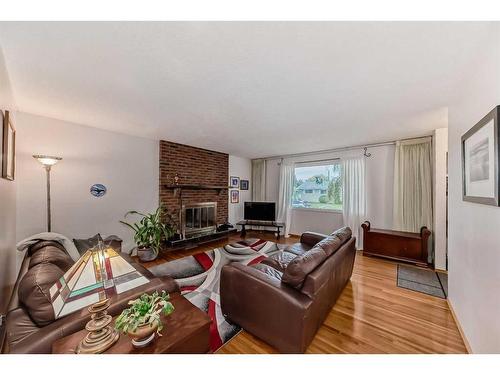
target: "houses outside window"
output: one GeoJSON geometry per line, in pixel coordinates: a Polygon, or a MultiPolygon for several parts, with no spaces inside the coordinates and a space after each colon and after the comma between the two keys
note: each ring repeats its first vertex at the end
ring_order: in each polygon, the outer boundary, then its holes
{"type": "Polygon", "coordinates": [[[342,174],[340,162],[336,161],[305,164],[296,164],[294,176],[294,188],[292,196],[292,207],[296,208],[328,210],[342,210],[342,174]]]}

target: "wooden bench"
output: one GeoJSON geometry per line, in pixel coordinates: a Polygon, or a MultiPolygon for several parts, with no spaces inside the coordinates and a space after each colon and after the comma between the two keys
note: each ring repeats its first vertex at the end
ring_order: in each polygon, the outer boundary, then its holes
{"type": "Polygon", "coordinates": [[[369,221],[365,221],[362,225],[363,233],[363,255],[372,256],[377,256],[401,261],[414,263],[420,266],[428,267],[428,241],[431,231],[424,226],[421,228],[420,233],[407,232],[372,228],[369,221]]]}

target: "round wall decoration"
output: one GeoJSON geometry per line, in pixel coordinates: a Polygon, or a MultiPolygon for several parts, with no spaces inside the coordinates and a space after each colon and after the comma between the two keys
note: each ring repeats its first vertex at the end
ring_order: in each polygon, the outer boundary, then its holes
{"type": "Polygon", "coordinates": [[[95,184],[91,186],[90,191],[91,194],[96,197],[101,197],[106,194],[107,188],[102,184],[95,184]]]}

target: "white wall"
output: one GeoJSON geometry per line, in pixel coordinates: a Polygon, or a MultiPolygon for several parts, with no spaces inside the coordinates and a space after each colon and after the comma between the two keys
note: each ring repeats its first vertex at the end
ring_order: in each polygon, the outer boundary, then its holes
{"type": "Polygon", "coordinates": [[[133,247],[132,232],[119,221],[128,210],[151,211],[157,207],[158,201],[159,146],[157,141],[100,130],[89,127],[43,117],[22,113],[17,113],[17,241],[46,229],[46,203],[45,172],[43,168],[31,155],[36,154],[49,154],[63,157],[62,161],[52,168],[51,176],[52,202],[52,230],[63,234],[70,238],[87,238],[99,232],[103,236],[113,234],[120,236],[124,241],[124,249],[133,247]],[[102,183],[108,188],[107,194],[100,198],[93,197],[88,190],[95,183],[102,183]]]}
{"type": "Polygon", "coordinates": [[[237,157],[238,156],[229,155],[229,176],[235,176],[245,180],[249,180],[249,190],[240,190],[239,203],[231,203],[231,198],[229,193],[228,213],[229,218],[229,222],[234,225],[239,221],[243,219],[244,211],[244,201],[251,201],[251,191],[252,187],[251,174],[251,160],[247,158],[237,157]]]}
{"type": "Polygon", "coordinates": [[[449,260],[449,300],[457,316],[461,326],[474,353],[500,353],[500,299],[498,294],[500,287],[500,207],[490,206],[462,201],[461,136],[493,108],[500,104],[500,31],[497,26],[490,41],[481,45],[482,54],[477,56],[477,60],[463,85],[455,90],[458,94],[456,99],[449,107],[449,244],[448,248],[449,260]]]}
{"type": "MultiPolygon", "coordinates": [[[[372,148],[368,150],[372,155],[366,159],[367,167],[366,183],[368,195],[367,216],[373,227],[384,228],[392,228],[392,223],[394,160],[394,145],[372,148]]],[[[329,233],[343,226],[342,213],[303,209],[292,209],[291,233],[300,234],[305,231],[314,231],[322,233],[329,233]]],[[[266,165],[266,199],[270,201],[278,201],[279,176],[279,160],[267,160],[266,165]]],[[[320,160],[362,154],[361,150],[345,152],[338,152],[313,156],[294,158],[294,161],[307,161],[320,160]]]]}
{"type": "Polygon", "coordinates": [[[434,197],[433,204],[433,224],[435,260],[435,265],[436,269],[447,270],[446,257],[447,246],[446,229],[447,214],[446,209],[447,200],[446,191],[447,162],[448,142],[448,128],[441,128],[434,131],[433,146],[434,151],[433,153],[434,159],[433,192],[434,197]]]}
{"type": "MultiPolygon", "coordinates": [[[[0,178],[0,312],[3,313],[6,307],[16,275],[16,252],[15,247],[16,217],[16,182],[7,180],[0,178]]],[[[0,108],[3,112],[7,109],[12,109],[13,105],[12,95],[9,82],[8,74],[5,66],[1,46],[0,49],[0,108]]],[[[12,119],[15,125],[15,118],[12,119]]]]}

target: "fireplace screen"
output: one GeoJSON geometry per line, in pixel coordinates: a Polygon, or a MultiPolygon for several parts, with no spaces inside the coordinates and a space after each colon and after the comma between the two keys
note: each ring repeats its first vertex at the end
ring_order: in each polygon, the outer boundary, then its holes
{"type": "Polygon", "coordinates": [[[182,206],[181,217],[182,232],[183,238],[192,238],[197,236],[215,232],[217,227],[216,219],[217,211],[217,202],[207,202],[203,203],[187,204],[182,206]]]}

